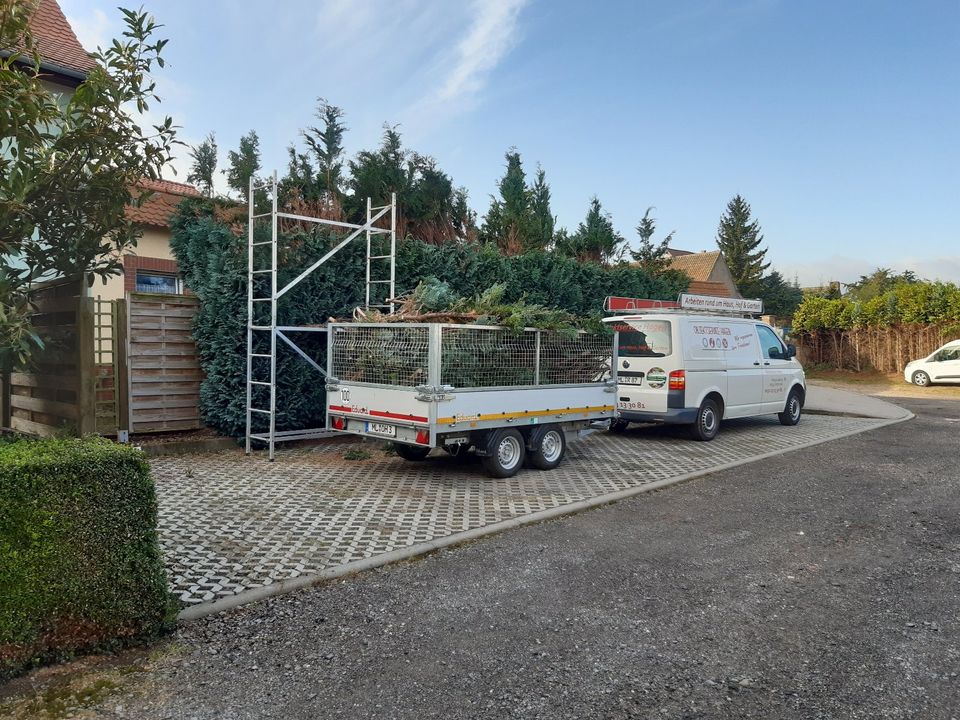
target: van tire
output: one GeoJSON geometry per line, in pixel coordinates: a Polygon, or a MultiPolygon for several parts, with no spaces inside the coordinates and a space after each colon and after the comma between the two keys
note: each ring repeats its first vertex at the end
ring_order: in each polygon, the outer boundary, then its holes
{"type": "Polygon", "coordinates": [[[526,456],[525,441],[522,435],[516,429],[501,429],[492,433],[483,460],[483,465],[488,474],[497,478],[508,478],[516,474],[523,466],[526,456]]]}
{"type": "Polygon", "coordinates": [[[696,420],[690,427],[690,431],[691,437],[695,440],[704,442],[713,440],[718,435],[720,424],[720,412],[719,407],[715,400],[707,398],[702,403],[697,412],[696,420]]]}
{"type": "Polygon", "coordinates": [[[795,389],[789,393],[785,406],[784,411],[778,413],[778,418],[781,424],[785,426],[794,426],[798,424],[800,420],[802,412],[802,399],[800,393],[795,389]]]}
{"type": "Polygon", "coordinates": [[[533,466],[542,470],[551,470],[558,466],[564,457],[566,449],[566,442],[563,430],[558,427],[549,427],[539,436],[536,450],[530,452],[530,461],[533,466]]]}
{"type": "Polygon", "coordinates": [[[408,461],[421,461],[425,459],[430,452],[431,448],[427,447],[411,445],[402,443],[395,443],[394,448],[397,454],[402,458],[408,461]]]}

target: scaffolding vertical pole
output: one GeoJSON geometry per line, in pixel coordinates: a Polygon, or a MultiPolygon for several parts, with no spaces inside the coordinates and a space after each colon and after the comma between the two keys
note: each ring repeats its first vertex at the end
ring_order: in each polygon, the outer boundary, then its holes
{"type": "Polygon", "coordinates": [[[275,169],[272,176],[271,192],[272,196],[271,225],[271,297],[270,306],[271,310],[270,325],[270,403],[269,426],[269,460],[274,460],[276,425],[276,369],[278,297],[277,295],[278,235],[277,200],[278,202],[277,173],[275,169]]]}
{"type": "Polygon", "coordinates": [[[391,219],[390,242],[390,276],[388,304],[388,313],[393,314],[396,305],[391,301],[396,297],[395,288],[395,280],[396,274],[395,270],[396,250],[396,192],[391,193],[391,219]]]}
{"type": "Polygon", "coordinates": [[[252,328],[253,322],[254,246],[254,177],[250,176],[248,192],[248,265],[247,322],[246,406],[246,425],[245,454],[250,455],[251,449],[252,414],[251,408],[252,400],[252,392],[253,332],[252,328]]]}
{"type": "Polygon", "coordinates": [[[369,311],[371,299],[371,291],[372,235],[370,226],[372,213],[371,203],[371,199],[368,195],[366,206],[366,284],[365,307],[369,311]]]}

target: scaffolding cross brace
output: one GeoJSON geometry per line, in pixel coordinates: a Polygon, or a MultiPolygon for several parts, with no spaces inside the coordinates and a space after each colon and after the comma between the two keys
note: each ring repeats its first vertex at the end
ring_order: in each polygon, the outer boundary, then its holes
{"type": "Polygon", "coordinates": [[[394,308],[396,265],[396,194],[392,192],[389,204],[377,207],[367,198],[365,223],[357,224],[317,217],[278,211],[278,189],[277,174],[275,170],[269,180],[258,183],[251,177],[248,195],[248,264],[246,398],[246,423],[245,452],[250,455],[254,441],[266,444],[270,461],[274,459],[276,442],[325,437],[330,433],[324,428],[277,431],[277,340],[281,340],[317,371],[325,375],[325,369],[298,346],[288,333],[307,332],[327,332],[326,328],[311,326],[278,326],[278,305],[281,298],[360,235],[364,235],[366,242],[365,308],[374,307],[392,314],[394,308]],[[283,287],[278,287],[278,222],[280,218],[349,230],[347,236],[283,287]],[[269,217],[271,241],[255,241],[254,222],[269,217]],[[271,211],[255,214],[255,197],[258,190],[266,190],[270,195],[271,211]],[[257,267],[255,261],[255,246],[270,245],[269,267],[257,267]],[[269,407],[253,406],[255,387],[268,387],[269,407]],[[267,273],[270,277],[270,293],[257,296],[255,279],[267,273]],[[255,304],[268,302],[270,311],[268,323],[258,322],[254,310],[255,304]],[[268,415],[268,431],[253,432],[253,414],[268,415]],[[377,235],[389,235],[389,252],[374,249],[373,237],[377,235]],[[269,332],[269,353],[255,352],[258,339],[269,332]],[[370,303],[381,299],[372,288],[379,285],[389,285],[388,291],[381,302],[370,303]],[[269,359],[269,379],[263,379],[263,373],[256,370],[269,359]],[[389,214],[390,229],[378,227],[374,224],[389,214]]]}

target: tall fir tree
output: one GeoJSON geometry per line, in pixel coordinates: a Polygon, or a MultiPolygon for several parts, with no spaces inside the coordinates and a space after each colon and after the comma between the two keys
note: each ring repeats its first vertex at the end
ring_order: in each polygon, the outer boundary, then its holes
{"type": "Polygon", "coordinates": [[[537,249],[546,249],[552,243],[555,224],[550,205],[550,189],[543,169],[539,167],[533,185],[528,185],[520,154],[513,148],[505,154],[506,164],[505,173],[498,183],[498,197],[491,198],[491,203],[479,235],[483,241],[496,245],[504,254],[515,255],[537,249]]]}
{"type": "Polygon", "coordinates": [[[329,103],[325,98],[319,98],[316,115],[320,122],[319,127],[312,126],[303,131],[304,141],[316,159],[316,179],[321,193],[328,193],[339,200],[342,195],[343,177],[343,136],[347,128],[343,121],[344,113],[342,109],[329,103]]]}
{"type": "Polygon", "coordinates": [[[191,149],[190,156],[192,161],[190,171],[187,177],[187,181],[196,185],[206,197],[213,197],[213,180],[216,169],[218,148],[215,137],[215,133],[211,132],[201,143],[191,149]]]}
{"type": "Polygon", "coordinates": [[[545,172],[542,167],[538,167],[536,177],[530,191],[531,230],[526,245],[527,250],[537,249],[541,250],[550,246],[553,240],[554,230],[556,221],[550,206],[551,195],[550,186],[546,181],[545,172]]]}
{"type": "Polygon", "coordinates": [[[610,215],[603,210],[602,205],[597,197],[593,197],[585,219],[578,226],[574,233],[569,234],[564,231],[558,232],[555,241],[555,252],[572,257],[582,262],[608,263],[620,257],[625,240],[615,229],[610,215]]]}
{"type": "Polygon", "coordinates": [[[637,249],[630,252],[633,259],[641,268],[654,275],[664,272],[671,265],[668,250],[676,231],[672,231],[659,242],[653,242],[653,236],[656,231],[656,219],[650,215],[654,207],[648,207],[643,217],[639,222],[636,228],[640,241],[637,249]]]}
{"type": "Polygon", "coordinates": [[[756,294],[760,282],[770,264],[765,262],[766,248],[761,247],[764,239],[759,222],[751,219],[751,208],[744,198],[738,194],[730,201],[718,227],[717,244],[723,254],[735,282],[741,294],[747,295],[756,294]]]}
{"type": "Polygon", "coordinates": [[[228,155],[229,167],[223,171],[226,175],[229,187],[237,192],[241,198],[246,198],[249,190],[249,182],[251,178],[256,178],[260,167],[260,160],[259,139],[256,132],[252,130],[241,138],[238,151],[229,151],[228,155]]]}

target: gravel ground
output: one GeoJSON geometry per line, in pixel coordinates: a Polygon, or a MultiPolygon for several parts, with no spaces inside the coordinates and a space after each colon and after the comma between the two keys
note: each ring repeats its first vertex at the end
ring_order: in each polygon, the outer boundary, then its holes
{"type": "Polygon", "coordinates": [[[957,458],[960,402],[904,400],[918,419],[715,475],[563,519],[521,529],[186,625],[176,635],[174,649],[128,690],[102,702],[96,718],[742,718],[948,718],[960,716],[960,639],[960,475],[957,458]]]}

